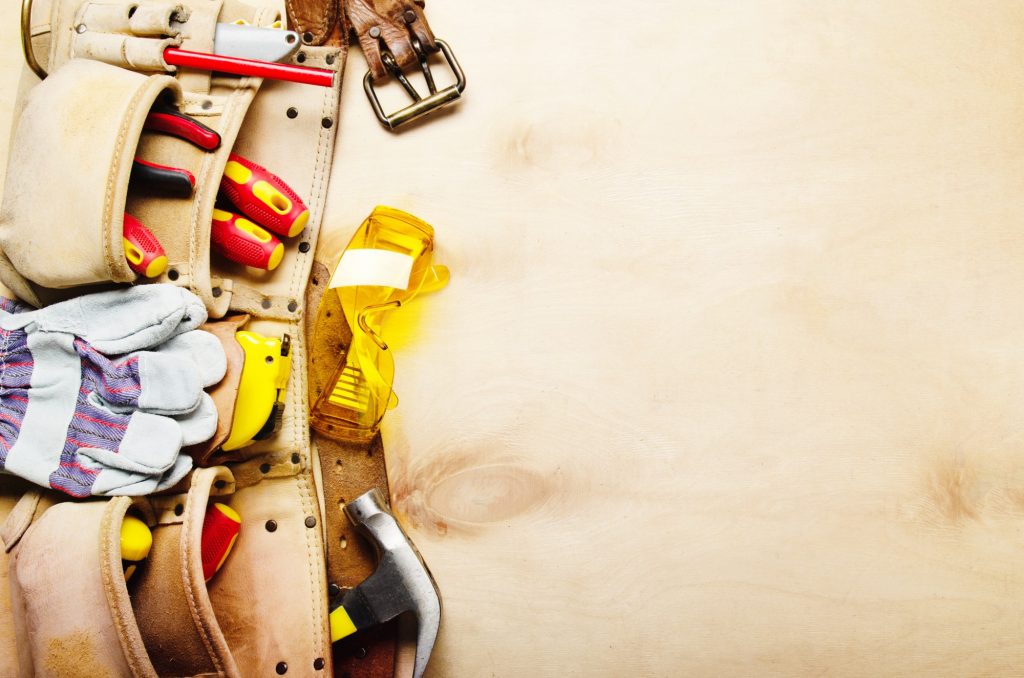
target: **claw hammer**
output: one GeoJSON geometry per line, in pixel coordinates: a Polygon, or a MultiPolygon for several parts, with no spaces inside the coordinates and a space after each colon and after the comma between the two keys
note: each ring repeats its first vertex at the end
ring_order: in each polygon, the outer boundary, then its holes
{"type": "Polygon", "coordinates": [[[437,637],[441,614],[441,602],[436,583],[415,547],[385,505],[380,491],[374,488],[344,506],[345,513],[358,530],[373,542],[378,554],[378,564],[374,573],[343,596],[340,602],[332,606],[330,617],[331,638],[334,642],[366,628],[389,621],[404,613],[413,613],[417,623],[417,639],[413,678],[419,678],[423,675],[437,637]]]}

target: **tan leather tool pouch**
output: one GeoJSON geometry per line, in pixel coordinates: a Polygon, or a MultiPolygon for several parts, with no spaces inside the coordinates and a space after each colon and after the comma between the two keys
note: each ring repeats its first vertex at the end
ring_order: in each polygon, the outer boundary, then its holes
{"type": "Polygon", "coordinates": [[[32,521],[19,521],[17,508],[10,513],[3,529],[10,562],[11,606],[17,634],[19,675],[28,676],[240,676],[214,613],[203,576],[200,546],[205,512],[212,493],[228,493],[234,488],[232,474],[222,467],[200,470],[193,474],[190,489],[184,497],[97,500],[58,503],[35,513],[32,521]],[[122,567],[120,540],[121,524],[128,509],[151,525],[153,544],[148,558],[140,564],[127,582],[122,567]]]}
{"type": "Polygon", "coordinates": [[[189,287],[205,301],[213,318],[227,312],[229,294],[220,299],[225,287],[210,277],[210,222],[224,167],[261,79],[227,76],[167,66],[161,57],[166,46],[212,52],[217,22],[241,21],[264,26],[278,19],[278,10],[231,1],[186,0],[179,2],[83,2],[79,0],[53,0],[48,30],[32,29],[38,43],[50,46],[45,65],[50,75],[30,91],[16,123],[0,220],[0,279],[28,302],[44,305],[56,297],[47,290],[137,280],[124,259],[121,236],[125,211],[140,220],[161,242],[170,263],[165,273],[151,282],[166,282],[189,287]],[[222,139],[216,151],[205,150],[177,137],[142,130],[146,115],[158,98],[216,131],[222,139]],[[173,197],[128,185],[133,158],[189,171],[196,179],[192,198],[173,197]]]}
{"type": "Polygon", "coordinates": [[[46,509],[21,536],[9,541],[12,609],[18,639],[20,676],[115,675],[156,676],[147,656],[134,617],[122,568],[119,534],[124,515],[133,502],[128,497],[109,500],[59,503],[46,509]]]}
{"type": "Polygon", "coordinates": [[[151,104],[162,95],[179,98],[181,89],[170,76],[146,76],[95,61],[74,60],[31,90],[12,139],[0,225],[0,244],[16,271],[0,269],[4,283],[18,291],[30,282],[43,287],[59,288],[103,282],[127,282],[136,279],[123,254],[121,231],[129,176],[136,145],[151,104]]]}
{"type": "MultiPolygon", "coordinates": [[[[185,492],[135,501],[152,509],[154,544],[151,558],[126,587],[111,566],[83,572],[92,587],[88,596],[75,592],[75,561],[106,563],[109,555],[96,543],[114,527],[115,518],[102,522],[109,505],[123,516],[128,500],[73,502],[58,515],[77,524],[74,541],[60,542],[66,537],[48,511],[29,528],[11,553],[11,561],[46,557],[48,548],[61,551],[55,564],[36,575],[12,565],[12,603],[29,663],[22,675],[61,675],[58,669],[47,673],[47,662],[73,661],[89,652],[104,662],[81,675],[330,675],[331,665],[321,499],[313,473],[318,464],[309,440],[303,326],[304,294],[324,213],[334,147],[345,45],[303,46],[290,63],[332,70],[338,74],[333,88],[164,68],[161,55],[168,44],[211,53],[216,22],[242,21],[265,27],[280,17],[276,0],[206,0],[111,2],[72,0],[36,0],[31,34],[48,77],[32,89],[15,133],[21,166],[11,165],[7,179],[32,190],[61,191],[60,200],[34,202],[54,218],[46,239],[33,240],[23,207],[14,217],[11,185],[6,188],[0,228],[0,278],[27,302],[48,303],[56,289],[134,280],[121,257],[121,214],[126,211],[151,229],[168,253],[169,270],[154,281],[186,286],[203,299],[213,319],[237,310],[252,316],[245,328],[272,337],[291,336],[292,366],[281,428],[268,438],[232,452],[213,449],[194,455],[199,466],[230,463],[230,487],[217,489],[218,480],[228,482],[218,467],[196,469],[185,492]],[[283,240],[286,254],[276,271],[262,271],[235,264],[210,251],[210,224],[220,181],[230,152],[238,152],[278,175],[301,196],[311,213],[304,233],[283,240]],[[31,100],[55,86],[71,68],[111,74],[111,79],[166,83],[161,92],[137,99],[139,116],[124,131],[124,146],[97,140],[69,114],[61,133],[74,138],[74,156],[53,143],[54,162],[44,166],[34,154],[35,140],[20,144],[20,133],[38,124],[31,100]],[[214,492],[235,490],[222,500],[242,515],[242,531],[231,555],[206,588],[195,580],[194,547],[202,489],[213,483],[214,492]],[[202,150],[182,139],[142,130],[145,113],[159,96],[172,96],[179,110],[220,133],[222,141],[216,152],[202,150]],[[129,190],[126,173],[136,155],[150,162],[189,170],[197,180],[191,200],[129,190]],[[79,192],[92,196],[99,185],[112,196],[104,213],[102,195],[87,220],[76,203],[79,192]],[[87,611],[64,622],[43,622],[44,610],[83,604],[87,611]],[[62,251],[68,263],[47,264],[58,239],[87,241],[62,251]],[[116,187],[97,180],[114,164],[118,169],[116,187]],[[81,651],[63,639],[90,631],[81,651]],[[87,178],[82,163],[96,161],[87,178]]],[[[96,117],[111,116],[111,101],[95,101],[96,117]]],[[[67,109],[83,106],[84,88],[68,98],[67,109]]]]}

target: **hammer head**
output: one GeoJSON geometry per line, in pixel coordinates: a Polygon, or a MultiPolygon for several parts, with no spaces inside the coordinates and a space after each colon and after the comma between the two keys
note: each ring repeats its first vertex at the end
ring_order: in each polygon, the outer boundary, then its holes
{"type": "Polygon", "coordinates": [[[441,603],[437,586],[418,551],[387,508],[379,490],[372,489],[346,505],[343,510],[356,527],[375,544],[379,559],[377,567],[373,574],[345,595],[342,604],[347,610],[358,628],[386,622],[404,613],[413,613],[417,622],[417,641],[413,678],[420,678],[424,672],[436,640],[441,616],[441,603]]]}

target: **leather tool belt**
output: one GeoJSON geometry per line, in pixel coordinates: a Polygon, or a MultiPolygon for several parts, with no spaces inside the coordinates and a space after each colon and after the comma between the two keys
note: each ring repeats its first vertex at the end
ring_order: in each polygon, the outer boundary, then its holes
{"type": "Polygon", "coordinates": [[[304,42],[290,62],[334,72],[334,86],[320,87],[169,66],[162,56],[168,46],[211,53],[217,24],[240,22],[263,28],[282,20],[272,0],[36,0],[25,4],[22,23],[27,65],[19,90],[0,225],[0,279],[24,301],[39,306],[136,278],[121,253],[122,216],[126,211],[150,226],[165,250],[170,265],[155,281],[187,287],[202,299],[229,355],[229,375],[214,394],[223,425],[214,443],[191,451],[198,468],[177,487],[156,496],[75,501],[12,477],[0,476],[0,561],[0,675],[265,676],[392,676],[395,670],[396,629],[387,625],[332,646],[327,621],[329,600],[371,574],[376,560],[372,548],[352,531],[339,506],[374,486],[388,493],[380,436],[366,449],[309,437],[308,400],[324,383],[349,331],[340,312],[337,327],[321,328],[316,346],[306,340],[329,275],[313,260],[327,196],[348,33],[354,30],[370,64],[366,88],[382,123],[391,129],[455,100],[466,81],[447,45],[435,39],[418,4],[394,0],[287,0],[287,21],[304,42]],[[303,232],[288,241],[281,265],[270,273],[211,257],[210,225],[221,177],[231,152],[258,159],[303,196],[311,214],[303,232]],[[290,338],[293,361],[280,426],[272,436],[228,453],[221,449],[238,390],[241,356],[232,347],[234,331],[242,327],[265,335],[290,338]],[[204,513],[212,496],[241,514],[244,529],[221,571],[207,585],[198,553],[204,513]],[[196,184],[191,201],[135,194],[127,186],[135,156],[192,172],[196,184]],[[219,133],[222,145],[211,151],[142,131],[147,112],[162,101],[219,133]],[[146,566],[134,574],[129,595],[120,562],[119,529],[129,511],[150,525],[154,541],[146,566]],[[373,93],[374,82],[392,75],[403,82],[406,67],[421,68],[431,92],[396,114],[384,115],[373,93]],[[456,84],[437,92],[427,61],[438,49],[456,73],[456,84]]]}

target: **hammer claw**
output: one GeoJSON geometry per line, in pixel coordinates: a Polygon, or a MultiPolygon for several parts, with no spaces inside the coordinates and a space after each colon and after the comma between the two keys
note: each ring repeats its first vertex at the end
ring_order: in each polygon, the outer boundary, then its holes
{"type": "Polygon", "coordinates": [[[404,613],[414,614],[417,624],[417,643],[413,678],[422,677],[436,640],[441,618],[441,602],[436,584],[417,550],[386,507],[382,496],[377,489],[373,489],[345,505],[344,511],[356,527],[372,541],[378,553],[379,560],[375,573],[344,595],[340,605],[331,612],[332,642],[371,625],[387,622],[404,613]]]}

